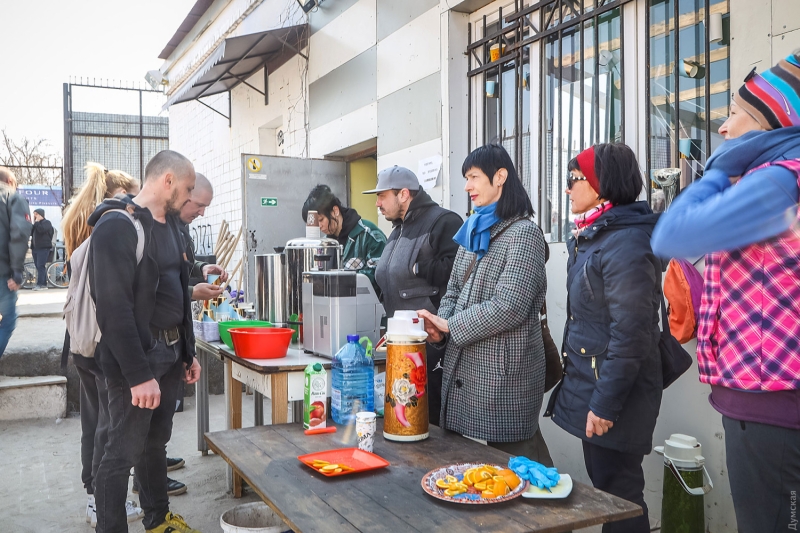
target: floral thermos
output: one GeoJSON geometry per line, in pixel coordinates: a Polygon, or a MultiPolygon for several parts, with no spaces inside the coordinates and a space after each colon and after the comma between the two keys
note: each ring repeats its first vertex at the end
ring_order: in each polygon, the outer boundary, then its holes
{"type": "Polygon", "coordinates": [[[402,441],[416,441],[428,438],[429,432],[426,356],[426,342],[392,341],[390,337],[387,342],[386,385],[384,420],[384,437],[389,440],[402,441]]]}

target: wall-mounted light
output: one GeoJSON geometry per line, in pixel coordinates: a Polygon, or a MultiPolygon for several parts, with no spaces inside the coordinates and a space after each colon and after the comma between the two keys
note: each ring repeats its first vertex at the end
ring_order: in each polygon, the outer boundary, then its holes
{"type": "Polygon", "coordinates": [[[323,0],[297,0],[297,2],[303,10],[306,13],[319,7],[323,0]]]}
{"type": "Polygon", "coordinates": [[[151,70],[146,73],[145,78],[149,85],[155,90],[160,90],[169,83],[167,78],[158,70],[151,70]]]}
{"type": "Polygon", "coordinates": [[[720,43],[723,39],[723,18],[721,13],[713,13],[709,15],[708,22],[708,38],[710,43],[720,43]]]}

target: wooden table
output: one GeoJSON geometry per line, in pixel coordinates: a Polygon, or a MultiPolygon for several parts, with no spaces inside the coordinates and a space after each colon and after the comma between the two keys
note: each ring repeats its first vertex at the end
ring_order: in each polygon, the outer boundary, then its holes
{"type": "Polygon", "coordinates": [[[206,438],[212,450],[223,458],[295,532],[311,533],[386,532],[398,533],[415,531],[457,533],[484,532],[563,532],[641,515],[642,509],[637,505],[577,482],[570,496],[563,500],[518,499],[494,505],[462,505],[440,501],[424,493],[420,483],[425,473],[435,468],[458,462],[486,462],[506,464],[510,455],[431,425],[429,439],[415,443],[395,443],[382,438],[382,419],[379,419],[374,452],[392,463],[388,468],[327,479],[299,462],[297,456],[316,451],[353,446],[355,437],[346,442],[341,442],[348,433],[342,426],[336,434],[305,436],[299,423],[206,433],[206,438]]]}
{"type": "MultiPolygon", "coordinates": [[[[330,371],[331,359],[306,354],[302,349],[290,347],[286,357],[275,359],[244,359],[235,355],[234,351],[221,343],[210,343],[197,339],[196,346],[199,362],[202,368],[208,357],[216,357],[222,360],[225,365],[226,428],[231,429],[242,428],[242,397],[238,386],[239,382],[254,389],[255,415],[254,425],[259,426],[263,425],[263,395],[271,399],[272,424],[284,424],[288,422],[288,414],[289,402],[302,401],[304,393],[304,369],[311,363],[321,363],[326,370],[330,371]]],[[[198,383],[197,392],[197,415],[198,449],[205,455],[208,449],[203,435],[209,430],[208,394],[207,375],[205,383],[201,371],[201,379],[198,383]]],[[[234,470],[229,486],[237,497],[241,495],[241,478],[234,470]]],[[[384,370],[385,362],[385,353],[375,352],[376,373],[384,370]]],[[[330,397],[331,380],[329,375],[327,396],[330,397]]]]}

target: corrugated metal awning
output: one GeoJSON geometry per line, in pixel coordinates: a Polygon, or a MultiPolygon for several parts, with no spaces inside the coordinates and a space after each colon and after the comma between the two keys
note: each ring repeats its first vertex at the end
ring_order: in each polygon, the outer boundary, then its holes
{"type": "MultiPolygon", "coordinates": [[[[308,25],[304,24],[230,38],[222,42],[198,69],[167,101],[163,108],[165,110],[172,105],[230,91],[240,83],[244,83],[251,87],[245,80],[264,67],[270,72],[276,70],[296,54],[304,55],[300,51],[306,46],[308,37],[308,25]]],[[[263,94],[262,90],[253,88],[263,94]]]]}

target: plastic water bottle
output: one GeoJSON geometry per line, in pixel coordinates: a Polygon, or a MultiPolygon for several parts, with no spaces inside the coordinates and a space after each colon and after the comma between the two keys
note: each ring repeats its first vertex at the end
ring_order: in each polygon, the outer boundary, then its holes
{"type": "Polygon", "coordinates": [[[374,372],[373,359],[360,344],[358,335],[347,335],[347,343],[337,352],[332,361],[331,368],[332,381],[331,386],[331,413],[334,421],[339,424],[350,424],[355,422],[355,413],[362,411],[372,412],[374,408],[374,372]]]}

